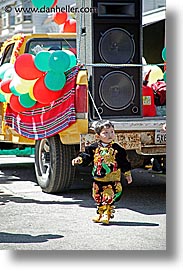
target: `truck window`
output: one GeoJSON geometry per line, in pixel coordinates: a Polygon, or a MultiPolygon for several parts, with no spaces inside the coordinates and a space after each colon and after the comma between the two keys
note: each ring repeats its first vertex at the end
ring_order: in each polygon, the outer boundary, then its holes
{"type": "Polygon", "coordinates": [[[12,54],[14,47],[15,44],[13,43],[9,45],[5,48],[5,49],[3,53],[1,58],[0,65],[4,64],[5,63],[9,63],[11,59],[12,54]]]}
{"type": "Polygon", "coordinates": [[[27,42],[25,50],[26,53],[29,53],[35,55],[40,51],[43,50],[49,51],[50,50],[61,50],[68,49],[66,50],[73,49],[71,50],[76,49],[76,40],[74,39],[66,39],[68,40],[63,39],[59,39],[41,38],[34,38],[27,41],[27,42]]]}

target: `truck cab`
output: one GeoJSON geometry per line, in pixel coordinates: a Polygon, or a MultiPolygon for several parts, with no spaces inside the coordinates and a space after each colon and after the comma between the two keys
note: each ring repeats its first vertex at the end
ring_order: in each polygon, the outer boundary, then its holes
{"type": "MultiPolygon", "coordinates": [[[[96,111],[92,85],[92,80],[85,65],[79,63],[77,67],[77,72],[73,88],[74,122],[59,130],[55,130],[57,126],[53,119],[51,123],[55,126],[52,133],[44,136],[35,135],[31,136],[26,134],[21,128],[15,125],[20,125],[20,117],[22,120],[22,127],[24,127],[24,117],[29,115],[29,119],[35,118],[32,109],[18,113],[9,111],[10,102],[0,102],[0,141],[1,149],[12,146],[31,146],[35,148],[35,170],[38,183],[44,192],[51,193],[58,193],[68,190],[75,178],[77,172],[77,168],[71,166],[71,161],[76,155],[79,150],[84,150],[85,146],[94,141],[94,134],[92,126],[93,122],[100,118],[97,117],[98,110],[102,118],[102,109],[105,109],[105,104],[101,104],[100,108],[96,111]]],[[[144,117],[142,115],[127,117],[116,116],[116,111],[109,108],[106,117],[111,120],[114,125],[117,136],[117,141],[126,149],[133,168],[139,167],[143,164],[145,159],[158,155],[166,156],[166,133],[162,131],[162,127],[166,122],[166,116],[144,117]]],[[[24,53],[35,55],[40,47],[45,51],[63,49],[69,50],[76,54],[76,34],[66,33],[61,34],[17,34],[3,44],[1,48],[1,66],[6,63],[10,63],[14,64],[17,58],[24,53]]],[[[56,108],[53,101],[50,105],[39,107],[36,111],[39,117],[39,121],[41,121],[42,112],[46,110],[52,110],[56,108]]],[[[59,120],[63,119],[63,115],[59,113],[59,120]]],[[[34,125],[31,125],[31,128],[34,133],[34,125]]],[[[59,112],[65,111],[60,108],[59,112]]],[[[52,119],[52,112],[49,118],[52,119]]],[[[115,88],[115,93],[119,93],[115,88]]]]}

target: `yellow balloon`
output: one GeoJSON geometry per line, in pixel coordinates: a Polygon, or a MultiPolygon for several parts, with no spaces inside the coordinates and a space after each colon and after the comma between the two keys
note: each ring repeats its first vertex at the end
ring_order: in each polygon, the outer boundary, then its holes
{"type": "Polygon", "coordinates": [[[38,79],[32,80],[26,80],[21,78],[16,74],[15,74],[10,84],[10,88],[13,87],[14,87],[16,91],[20,94],[25,94],[29,92],[30,87],[32,87],[35,83],[37,80],[38,79]]]}
{"type": "Polygon", "coordinates": [[[34,85],[37,80],[38,79],[30,80],[26,80],[22,78],[19,77],[21,82],[22,83],[27,86],[29,86],[34,85]]]}
{"type": "Polygon", "coordinates": [[[160,67],[156,66],[158,65],[155,65],[151,66],[151,72],[150,72],[148,85],[150,85],[156,82],[157,82],[157,80],[163,79],[163,73],[160,67]]]}
{"type": "Polygon", "coordinates": [[[6,93],[4,96],[6,100],[7,103],[10,103],[10,100],[12,93],[6,93]]]}
{"type": "Polygon", "coordinates": [[[37,101],[35,97],[34,98],[33,89],[34,85],[32,85],[29,89],[29,94],[30,98],[36,101],[37,101]]]}

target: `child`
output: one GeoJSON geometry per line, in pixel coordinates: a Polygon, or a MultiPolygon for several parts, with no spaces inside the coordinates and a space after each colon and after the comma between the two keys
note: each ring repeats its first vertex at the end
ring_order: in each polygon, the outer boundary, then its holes
{"type": "Polygon", "coordinates": [[[92,195],[94,199],[97,204],[97,216],[93,218],[93,222],[100,222],[104,224],[108,224],[110,219],[113,218],[114,208],[114,203],[118,201],[121,197],[122,193],[121,176],[121,172],[123,173],[129,185],[132,182],[131,171],[130,172],[131,166],[127,159],[127,155],[125,149],[118,144],[114,142],[115,136],[114,127],[110,121],[99,121],[95,124],[94,128],[98,141],[86,147],[85,152],[80,152],[78,156],[72,160],[72,165],[77,165],[88,166],[92,161],[93,165],[92,175],[94,180],[93,184],[92,195]]]}

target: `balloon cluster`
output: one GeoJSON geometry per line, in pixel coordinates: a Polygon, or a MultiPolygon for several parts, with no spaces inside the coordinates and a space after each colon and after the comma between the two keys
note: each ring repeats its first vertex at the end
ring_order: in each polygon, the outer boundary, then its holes
{"type": "Polygon", "coordinates": [[[163,48],[162,53],[162,58],[165,64],[164,69],[164,73],[163,78],[166,83],[166,48],[167,47],[163,48]]]}
{"type": "Polygon", "coordinates": [[[14,65],[9,63],[3,64],[0,68],[0,101],[4,102],[8,102],[13,110],[17,112],[21,112],[25,110],[25,108],[30,108],[35,107],[36,103],[40,103],[46,105],[59,98],[63,93],[64,87],[66,83],[66,79],[65,72],[75,66],[77,62],[75,55],[71,51],[67,50],[59,50],[55,51],[42,51],[38,52],[36,56],[28,53],[23,54],[18,57],[15,62],[14,65]]]}
{"type": "MultiPolygon", "coordinates": [[[[66,12],[56,12],[53,16],[53,20],[56,24],[61,25],[63,25],[62,32],[65,33],[76,33],[76,20],[72,18],[73,19],[68,19],[68,13],[66,12]]],[[[32,4],[37,8],[40,9],[45,7],[48,8],[52,8],[57,5],[58,1],[59,0],[32,0],[32,4]]]]}
{"type": "Polygon", "coordinates": [[[56,12],[53,17],[53,21],[57,24],[59,25],[63,25],[62,32],[67,33],[75,33],[76,31],[76,20],[74,19],[68,19],[68,13],[64,12],[56,12]]]}

